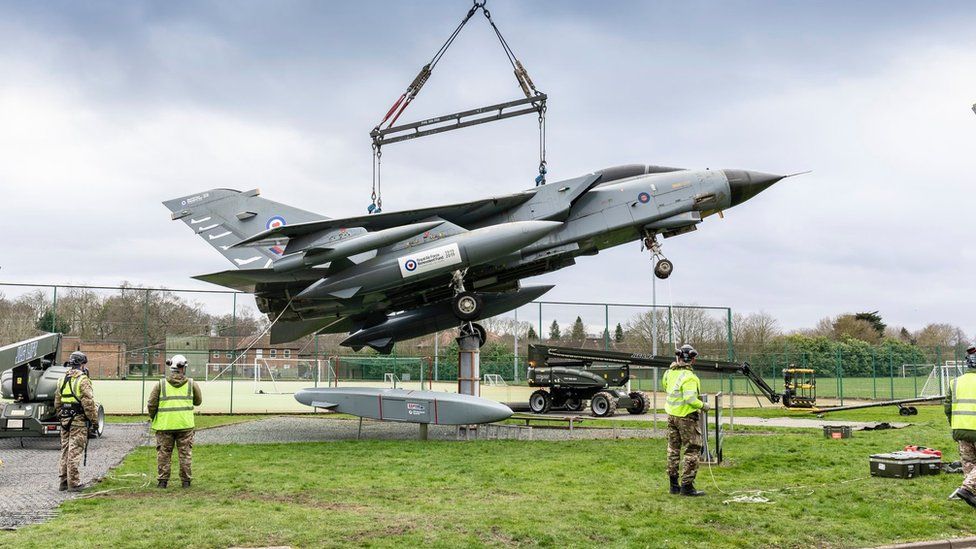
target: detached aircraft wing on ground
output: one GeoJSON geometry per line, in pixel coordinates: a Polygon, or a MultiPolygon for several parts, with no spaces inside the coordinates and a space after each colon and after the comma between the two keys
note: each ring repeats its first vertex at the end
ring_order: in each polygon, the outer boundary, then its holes
{"type": "Polygon", "coordinates": [[[357,350],[367,346],[388,354],[397,342],[506,312],[539,298],[553,286],[521,286],[521,280],[573,265],[576,257],[640,239],[656,258],[655,275],[665,279],[674,266],[662,256],[657,236],[670,237],[692,231],[707,217],[744,202],[787,176],[739,170],[695,170],[628,164],[537,187],[519,193],[430,208],[335,219],[262,198],[257,190],[216,189],[163,202],[175,220],[181,220],[234,265],[234,269],[197,276],[200,280],[255,294],[258,308],[275,322],[271,330],[272,343],[291,341],[313,333],[350,333],[341,344],[357,350]]]}

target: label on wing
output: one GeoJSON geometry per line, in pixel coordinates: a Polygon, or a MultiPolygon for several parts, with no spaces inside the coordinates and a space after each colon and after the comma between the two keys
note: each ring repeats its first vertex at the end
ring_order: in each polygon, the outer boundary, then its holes
{"type": "Polygon", "coordinates": [[[402,256],[398,258],[399,267],[402,277],[405,278],[426,272],[440,269],[461,263],[461,257],[459,251],[458,245],[455,243],[439,247],[420,251],[413,254],[402,256]]]}

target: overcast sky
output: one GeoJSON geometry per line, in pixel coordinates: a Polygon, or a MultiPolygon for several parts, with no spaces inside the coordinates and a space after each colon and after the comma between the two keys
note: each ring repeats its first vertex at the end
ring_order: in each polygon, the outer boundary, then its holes
{"type": "MultiPolygon", "coordinates": [[[[668,284],[658,284],[658,300],[728,306],[739,312],[768,311],[787,329],[810,326],[826,315],[878,309],[888,323],[916,328],[931,322],[951,322],[976,335],[974,164],[976,145],[976,5],[971,2],[522,2],[489,0],[492,15],[540,89],[549,94],[548,153],[551,182],[623,163],[814,173],[780,183],[751,201],[703,224],[697,232],[666,240],[664,250],[677,267],[668,284]]],[[[369,131],[464,15],[468,2],[0,2],[0,174],[5,250],[0,257],[0,282],[116,284],[121,281],[177,288],[213,288],[189,276],[231,268],[221,256],[170,217],[160,201],[215,187],[262,190],[262,196],[335,217],[364,214],[370,190],[369,131]]],[[[384,211],[394,211],[508,193],[531,187],[537,161],[537,122],[529,116],[388,147],[384,155],[384,211]]],[[[412,120],[520,97],[510,67],[481,15],[468,25],[402,120],[412,120]]],[[[534,281],[558,284],[546,300],[650,303],[651,263],[633,242],[534,281]]]]}

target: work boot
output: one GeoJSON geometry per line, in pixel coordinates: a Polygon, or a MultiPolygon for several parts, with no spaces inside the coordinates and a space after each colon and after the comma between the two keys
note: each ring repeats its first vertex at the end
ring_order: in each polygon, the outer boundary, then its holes
{"type": "Polygon", "coordinates": [[[86,488],[86,484],[78,484],[76,485],[71,486],[66,490],[69,492],[81,492],[86,488]]]}
{"type": "Polygon", "coordinates": [[[669,476],[670,486],[670,494],[675,495],[680,494],[681,490],[678,479],[679,477],[676,475],[669,476]]]}
{"type": "Polygon", "coordinates": [[[956,491],[956,495],[965,502],[972,507],[976,508],[976,495],[965,487],[961,487],[956,491]]]}
{"type": "Polygon", "coordinates": [[[167,488],[168,480],[159,480],[157,486],[157,488],[163,489],[167,488]]]}
{"type": "Polygon", "coordinates": [[[182,480],[182,488],[189,488],[191,485],[191,481],[189,480],[182,480]]]}
{"type": "Polygon", "coordinates": [[[680,486],[680,495],[685,496],[690,496],[695,497],[700,496],[704,496],[706,492],[700,491],[695,489],[692,481],[688,483],[680,486]]]}
{"type": "Polygon", "coordinates": [[[66,479],[62,478],[61,477],[59,487],[59,491],[66,491],[68,488],[68,483],[66,479]]]}

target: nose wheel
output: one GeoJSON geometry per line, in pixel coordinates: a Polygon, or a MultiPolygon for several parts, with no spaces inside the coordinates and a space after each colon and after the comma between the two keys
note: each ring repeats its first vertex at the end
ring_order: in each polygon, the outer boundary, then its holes
{"type": "Polygon", "coordinates": [[[452,274],[452,278],[450,286],[454,292],[454,296],[452,299],[452,311],[456,318],[465,322],[469,322],[476,319],[481,315],[483,304],[483,299],[477,294],[465,290],[464,283],[465,270],[457,270],[452,274]]]}
{"type": "Polygon", "coordinates": [[[652,254],[652,261],[655,261],[653,272],[655,276],[660,279],[666,279],[673,273],[673,263],[663,256],[661,246],[654,233],[645,237],[643,243],[643,247],[652,254]]]}

